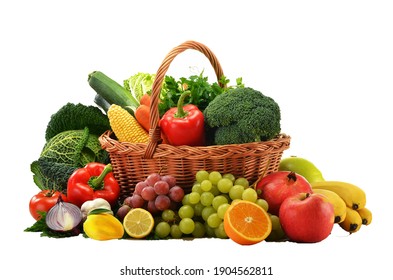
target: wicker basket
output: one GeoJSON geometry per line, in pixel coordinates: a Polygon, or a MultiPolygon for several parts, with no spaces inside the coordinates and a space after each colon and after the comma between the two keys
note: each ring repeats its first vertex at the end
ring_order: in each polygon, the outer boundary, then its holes
{"type": "Polygon", "coordinates": [[[114,174],[122,189],[121,196],[123,198],[133,193],[136,182],[143,181],[150,173],[170,174],[176,176],[177,184],[189,192],[195,180],[195,175],[198,170],[217,171],[223,173],[231,173],[237,177],[246,177],[251,183],[259,178],[265,170],[266,174],[277,171],[284,150],[288,149],[290,144],[290,137],[282,133],[276,138],[269,141],[241,144],[202,146],[195,147],[187,146],[173,146],[166,144],[161,144],[161,133],[158,125],[159,119],[158,104],[161,87],[170,64],[176,56],[186,50],[191,49],[199,51],[208,58],[215,71],[218,81],[223,74],[220,64],[211,50],[201,43],[193,41],[187,41],[170,51],[161,64],[156,74],[156,78],[152,88],[150,119],[149,143],[129,143],[117,141],[112,131],[107,131],[101,135],[99,139],[102,146],[109,154],[114,174]]]}

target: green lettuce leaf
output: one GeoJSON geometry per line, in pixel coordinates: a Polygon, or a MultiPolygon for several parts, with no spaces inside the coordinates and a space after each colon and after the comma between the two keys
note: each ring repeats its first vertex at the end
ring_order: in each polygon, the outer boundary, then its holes
{"type": "Polygon", "coordinates": [[[124,87],[131,92],[131,93],[139,102],[144,93],[151,91],[156,75],[157,74],[153,74],[140,72],[138,73],[133,75],[129,78],[126,80],[124,80],[124,87]]]}

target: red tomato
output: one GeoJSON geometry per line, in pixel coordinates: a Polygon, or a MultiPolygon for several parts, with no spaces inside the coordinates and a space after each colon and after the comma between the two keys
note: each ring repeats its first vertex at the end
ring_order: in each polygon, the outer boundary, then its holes
{"type": "Polygon", "coordinates": [[[48,212],[50,208],[51,208],[55,205],[58,200],[60,194],[63,200],[63,201],[67,202],[67,198],[64,194],[59,191],[47,190],[42,190],[37,194],[32,197],[29,203],[29,209],[31,214],[34,219],[38,220],[42,217],[39,214],[39,212],[48,212]]]}

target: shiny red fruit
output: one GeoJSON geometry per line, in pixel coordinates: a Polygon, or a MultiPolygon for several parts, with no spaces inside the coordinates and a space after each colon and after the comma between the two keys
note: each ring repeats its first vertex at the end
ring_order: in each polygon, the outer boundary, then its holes
{"type": "Polygon", "coordinates": [[[258,197],[263,199],[267,201],[269,206],[269,211],[271,214],[278,215],[281,203],[287,198],[296,195],[300,193],[312,193],[312,188],[310,183],[302,176],[296,173],[288,171],[278,171],[269,174],[262,178],[257,184],[255,188],[258,194],[258,197]]]}
{"type": "Polygon", "coordinates": [[[279,219],[286,236],[292,241],[304,243],[312,243],[319,242],[327,238],[330,234],[333,228],[334,222],[334,210],[332,204],[325,200],[321,194],[300,193],[300,194],[290,197],[284,201],[281,205],[279,213],[279,219]]]}
{"type": "Polygon", "coordinates": [[[67,203],[68,200],[65,194],[64,194],[59,191],[47,190],[43,190],[38,193],[32,197],[29,203],[29,210],[31,214],[34,219],[39,220],[41,217],[40,212],[47,212],[55,205],[58,200],[59,196],[61,195],[63,201],[67,203]]]}

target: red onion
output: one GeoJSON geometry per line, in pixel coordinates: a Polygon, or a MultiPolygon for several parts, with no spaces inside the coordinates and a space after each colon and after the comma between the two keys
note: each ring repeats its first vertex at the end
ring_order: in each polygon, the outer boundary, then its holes
{"type": "Polygon", "coordinates": [[[55,231],[59,231],[63,232],[72,230],[79,225],[82,219],[82,213],[79,207],[71,203],[65,202],[61,199],[60,195],[57,203],[47,212],[46,219],[46,223],[49,228],[55,231]]]}

